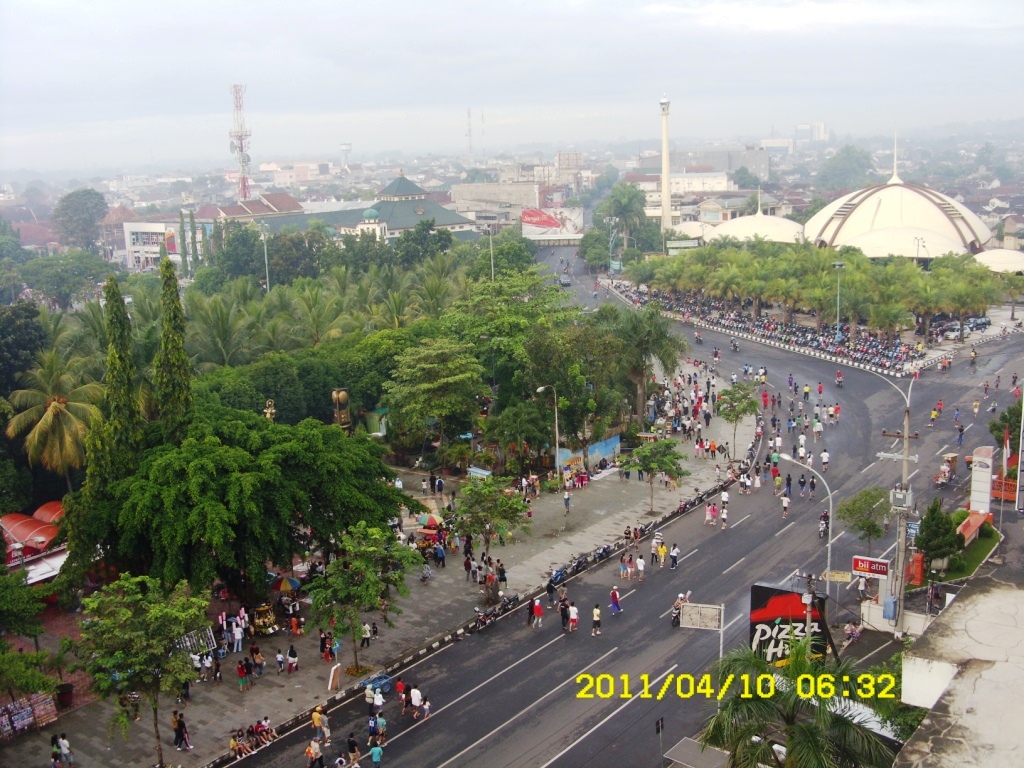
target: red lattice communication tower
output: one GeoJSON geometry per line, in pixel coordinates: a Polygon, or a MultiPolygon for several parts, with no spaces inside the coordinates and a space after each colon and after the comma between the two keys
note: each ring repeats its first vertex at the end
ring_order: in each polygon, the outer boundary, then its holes
{"type": "Polygon", "coordinates": [[[246,86],[241,84],[232,84],[230,89],[233,96],[234,108],[234,127],[229,133],[231,139],[230,148],[232,153],[236,155],[239,167],[238,190],[238,202],[247,201],[250,195],[249,184],[250,161],[249,148],[249,139],[252,132],[246,128],[244,112],[244,97],[246,86]]]}

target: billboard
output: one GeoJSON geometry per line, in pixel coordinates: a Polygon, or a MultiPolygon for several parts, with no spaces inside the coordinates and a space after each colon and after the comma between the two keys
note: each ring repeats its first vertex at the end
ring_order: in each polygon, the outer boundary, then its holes
{"type": "Polygon", "coordinates": [[[852,557],[852,572],[858,576],[862,575],[868,578],[887,579],[889,571],[889,560],[858,556],[852,557]]]}
{"type": "MultiPolygon", "coordinates": [[[[803,601],[804,593],[772,586],[756,584],[751,587],[751,604],[749,620],[750,641],[752,650],[764,657],[768,663],[778,665],[784,664],[789,654],[791,641],[805,637],[805,624],[806,610],[803,601]]],[[[831,642],[827,625],[824,595],[815,595],[811,608],[812,653],[816,656],[822,656],[831,642]]]]}
{"type": "Polygon", "coordinates": [[[584,208],[556,208],[534,209],[527,208],[522,211],[521,217],[523,236],[532,240],[542,240],[577,241],[582,238],[584,229],[583,222],[584,208]]]}

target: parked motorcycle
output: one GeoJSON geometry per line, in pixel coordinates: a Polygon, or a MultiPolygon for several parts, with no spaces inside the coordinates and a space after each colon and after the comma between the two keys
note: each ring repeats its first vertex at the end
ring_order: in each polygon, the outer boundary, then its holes
{"type": "Polygon", "coordinates": [[[608,544],[596,548],[592,557],[595,562],[598,562],[611,556],[613,549],[612,545],[608,544]]]}
{"type": "Polygon", "coordinates": [[[501,601],[498,607],[498,611],[499,615],[503,615],[517,607],[520,601],[520,597],[519,593],[514,593],[511,595],[505,595],[501,592],[499,594],[501,601]]]}
{"type": "Polygon", "coordinates": [[[493,623],[499,617],[498,607],[494,606],[482,611],[480,608],[474,608],[476,615],[476,619],[474,625],[474,630],[479,630],[493,623]]]}
{"type": "Polygon", "coordinates": [[[583,555],[577,557],[574,555],[570,557],[570,566],[572,575],[575,575],[583,571],[589,563],[589,556],[583,555]]]}
{"type": "Polygon", "coordinates": [[[553,570],[549,582],[550,585],[556,587],[565,581],[571,574],[571,564],[565,564],[553,570]]]}

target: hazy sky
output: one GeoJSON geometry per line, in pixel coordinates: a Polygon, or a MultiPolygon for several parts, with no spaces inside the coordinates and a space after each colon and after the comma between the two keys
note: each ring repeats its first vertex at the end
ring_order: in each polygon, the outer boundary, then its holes
{"type": "Polygon", "coordinates": [[[562,148],[588,140],[636,140],[660,135],[658,101],[664,92],[672,101],[672,138],[791,135],[795,123],[823,120],[839,134],[908,133],[920,125],[1024,116],[1024,2],[1013,0],[675,0],[636,3],[629,0],[461,1],[176,0],[172,2],[92,0],[0,0],[0,169],[81,170],[103,166],[128,167],[142,163],[230,163],[231,83],[247,84],[246,111],[254,161],[337,155],[340,142],[352,142],[354,156],[388,150],[466,152],[467,108],[471,108],[474,149],[544,142],[562,148]]]}

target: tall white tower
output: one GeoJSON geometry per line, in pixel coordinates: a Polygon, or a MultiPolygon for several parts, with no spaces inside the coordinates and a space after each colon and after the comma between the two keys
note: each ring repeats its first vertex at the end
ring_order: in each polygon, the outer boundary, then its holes
{"type": "Polygon", "coordinates": [[[661,233],[666,233],[671,227],[670,157],[669,140],[669,112],[670,102],[664,95],[660,101],[661,115],[661,153],[662,157],[661,176],[661,194],[662,198],[661,233]]]}

